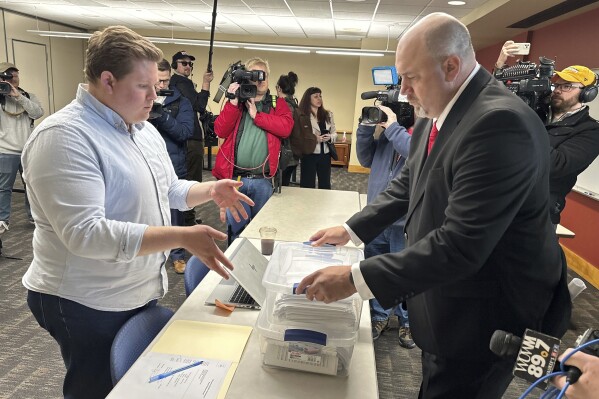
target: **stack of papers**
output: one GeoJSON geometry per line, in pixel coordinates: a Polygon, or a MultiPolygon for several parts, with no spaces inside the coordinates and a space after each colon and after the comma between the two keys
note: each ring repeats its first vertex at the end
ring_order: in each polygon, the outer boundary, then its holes
{"type": "Polygon", "coordinates": [[[273,314],[275,323],[282,324],[290,326],[295,325],[300,325],[306,328],[325,328],[330,331],[331,327],[335,329],[352,329],[356,328],[359,321],[359,316],[357,310],[353,305],[353,301],[340,301],[327,304],[320,302],[307,300],[304,295],[298,295],[278,294],[274,303],[273,314]]]}

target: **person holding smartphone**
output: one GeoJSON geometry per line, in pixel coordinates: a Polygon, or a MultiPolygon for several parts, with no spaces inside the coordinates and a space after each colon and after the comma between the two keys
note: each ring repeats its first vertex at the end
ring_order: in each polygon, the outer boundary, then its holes
{"type": "Polygon", "coordinates": [[[299,105],[299,110],[301,114],[310,116],[313,133],[316,135],[317,143],[312,154],[305,155],[302,159],[300,166],[301,170],[300,181],[300,187],[311,188],[316,188],[316,178],[318,175],[318,189],[331,189],[331,158],[336,159],[336,154],[332,145],[337,139],[337,134],[332,112],[325,109],[323,105],[322,92],[320,88],[316,87],[310,87],[304,93],[299,105]]]}

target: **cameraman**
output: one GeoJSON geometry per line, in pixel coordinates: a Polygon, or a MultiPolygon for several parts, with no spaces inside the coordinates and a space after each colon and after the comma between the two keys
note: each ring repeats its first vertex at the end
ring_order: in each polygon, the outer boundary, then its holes
{"type": "MultiPolygon", "coordinates": [[[[256,88],[256,97],[241,101],[236,97],[225,102],[224,106],[215,122],[215,134],[224,140],[217,155],[212,173],[217,179],[235,179],[244,182],[239,191],[252,199],[256,205],[252,207],[243,204],[250,217],[237,223],[227,212],[227,220],[231,241],[237,237],[249,222],[256,215],[273,193],[272,179],[277,172],[281,140],[289,136],[293,127],[293,116],[284,98],[271,95],[268,89],[268,79],[270,72],[268,62],[259,58],[251,58],[245,62],[246,71],[264,71],[265,81],[250,81],[256,88]]],[[[234,81],[228,88],[228,93],[235,94],[241,85],[234,81]]]]}
{"type": "MultiPolygon", "coordinates": [[[[387,189],[390,181],[399,175],[409,153],[411,141],[411,133],[398,123],[396,112],[387,106],[381,105],[377,106],[387,115],[387,121],[375,126],[370,126],[360,123],[357,130],[356,149],[358,159],[361,165],[371,169],[368,181],[367,202],[371,203],[379,193],[387,189]]],[[[405,243],[403,231],[405,223],[405,217],[401,217],[365,246],[364,254],[366,258],[388,253],[393,253],[401,251],[405,248],[405,243]]],[[[383,332],[388,329],[389,317],[393,309],[384,309],[374,297],[370,302],[372,330],[372,340],[378,339],[383,332]]],[[[396,306],[395,310],[399,323],[399,345],[410,350],[416,346],[412,338],[409,325],[408,312],[403,303],[396,306]]],[[[413,125],[413,117],[412,120],[404,123],[413,125]]],[[[388,104],[394,108],[400,104],[388,104]]]]}
{"type": "MultiPolygon", "coordinates": [[[[21,170],[21,153],[28,138],[33,129],[34,120],[40,118],[44,112],[38,98],[19,87],[19,71],[14,64],[3,62],[0,66],[0,73],[5,76],[2,80],[10,85],[11,89],[9,93],[0,95],[1,108],[0,113],[0,238],[9,228],[9,223],[11,208],[12,189],[17,175],[17,171],[21,170]]],[[[26,209],[30,222],[33,223],[30,207],[26,196],[26,209]]]]}
{"type": "MultiPolygon", "coordinates": [[[[549,134],[550,148],[550,215],[552,223],[556,225],[560,222],[560,213],[564,209],[567,195],[575,184],[578,175],[586,169],[599,154],[599,123],[589,115],[589,107],[584,104],[591,101],[596,97],[597,91],[596,75],[587,67],[575,65],[567,68],[560,72],[556,72],[552,79],[554,89],[551,98],[551,121],[545,126],[549,134]]],[[[503,46],[495,66],[499,68],[503,68],[508,57],[513,57],[517,47],[513,41],[507,41],[503,46]]]]}
{"type": "MultiPolygon", "coordinates": [[[[155,114],[151,114],[149,122],[154,125],[164,140],[166,148],[178,178],[187,180],[186,154],[188,141],[193,134],[195,114],[189,100],[183,96],[177,88],[173,87],[173,96],[167,96],[162,106],[154,107],[155,114]]],[[[158,95],[160,90],[168,89],[171,77],[171,67],[168,61],[164,59],[157,64],[158,70],[158,82],[155,88],[158,95]]],[[[183,275],[186,265],[184,248],[176,248],[171,250],[170,255],[176,273],[183,275]]],[[[184,212],[170,208],[171,226],[184,226],[184,212]]]]}

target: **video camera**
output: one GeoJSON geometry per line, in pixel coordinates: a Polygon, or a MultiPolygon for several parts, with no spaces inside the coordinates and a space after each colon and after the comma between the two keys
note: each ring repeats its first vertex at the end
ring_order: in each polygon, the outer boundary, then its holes
{"type": "MultiPolygon", "coordinates": [[[[400,93],[401,79],[397,74],[395,67],[376,67],[372,68],[373,83],[376,85],[387,85],[386,90],[382,91],[369,91],[361,94],[361,99],[365,100],[370,99],[375,99],[375,104],[377,100],[383,105],[391,108],[396,115],[398,123],[405,127],[411,127],[414,123],[414,107],[404,100],[400,93]]],[[[387,121],[387,115],[379,107],[373,106],[363,108],[359,122],[365,125],[375,125],[387,121]]]]}
{"type": "Polygon", "coordinates": [[[12,87],[8,82],[4,82],[7,80],[11,80],[13,77],[13,75],[9,73],[3,72],[1,73],[0,74],[0,80],[2,80],[0,83],[0,95],[4,95],[8,94],[12,91],[12,87]]]}
{"type": "Polygon", "coordinates": [[[174,91],[169,89],[162,89],[156,92],[158,97],[154,102],[151,110],[148,119],[154,119],[160,117],[163,113],[162,107],[163,107],[165,100],[166,102],[166,97],[174,96],[174,91]]]}
{"type": "Polygon", "coordinates": [[[264,71],[249,71],[245,69],[245,65],[242,64],[240,60],[235,63],[230,65],[223,77],[219,85],[218,91],[213,100],[218,103],[221,99],[223,94],[230,99],[238,98],[242,102],[248,99],[256,97],[257,93],[257,87],[249,82],[257,82],[266,80],[266,75],[264,71]],[[233,94],[227,92],[228,86],[233,82],[241,84],[240,85],[239,89],[233,94]]]}
{"type": "Polygon", "coordinates": [[[554,73],[554,67],[555,61],[543,57],[539,57],[539,66],[532,62],[528,62],[519,61],[517,65],[498,70],[494,74],[495,78],[503,82],[507,88],[519,97],[537,113],[543,122],[547,122],[550,114],[550,106],[552,89],[551,86],[551,79],[554,73]]]}

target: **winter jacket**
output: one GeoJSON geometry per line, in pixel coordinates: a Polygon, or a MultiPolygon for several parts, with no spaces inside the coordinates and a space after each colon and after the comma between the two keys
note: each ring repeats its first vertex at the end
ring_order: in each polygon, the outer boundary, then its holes
{"type": "MultiPolygon", "coordinates": [[[[359,162],[362,166],[371,168],[370,174],[368,179],[367,198],[367,203],[371,203],[376,196],[387,189],[391,180],[398,176],[406,160],[409,153],[411,141],[411,136],[404,127],[395,122],[383,131],[377,139],[374,138],[375,126],[359,125],[356,134],[356,151],[359,162]]],[[[405,221],[405,217],[402,217],[393,224],[404,226],[405,221]]]]}
{"type": "Polygon", "coordinates": [[[41,104],[35,95],[31,93],[25,95],[23,90],[19,88],[21,94],[17,99],[7,95],[4,96],[4,104],[0,110],[0,154],[20,155],[26,142],[33,129],[31,121],[42,117],[44,113],[41,104]]]}
{"type": "Polygon", "coordinates": [[[194,125],[193,134],[190,139],[198,141],[203,141],[203,133],[200,124],[199,117],[206,111],[207,103],[211,92],[202,89],[200,92],[196,92],[195,85],[191,79],[175,73],[171,77],[169,88],[172,89],[177,88],[183,96],[189,100],[194,112],[198,114],[194,116],[194,125]]]}
{"type": "MultiPolygon", "coordinates": [[[[253,123],[267,133],[268,153],[268,162],[271,178],[277,172],[281,140],[289,136],[293,126],[293,116],[284,98],[277,98],[275,107],[272,107],[271,95],[267,92],[262,101],[264,106],[270,106],[269,113],[258,112],[253,123]]],[[[242,115],[248,112],[245,104],[241,102],[236,106],[227,101],[215,122],[215,132],[218,137],[225,139],[218,151],[212,173],[217,179],[233,178],[234,163],[235,158],[235,145],[242,115]]]]}
{"type": "Polygon", "coordinates": [[[192,137],[194,126],[195,113],[189,100],[181,95],[178,89],[173,88],[174,95],[167,97],[163,107],[163,114],[159,117],[148,121],[155,126],[165,141],[168,153],[178,178],[184,179],[187,175],[186,162],[186,153],[187,149],[186,142],[192,137]],[[176,117],[171,116],[171,112],[176,112],[176,117]],[[175,110],[178,103],[178,111],[175,110]]]}
{"type": "Polygon", "coordinates": [[[550,154],[550,214],[552,223],[557,224],[560,220],[560,213],[564,209],[566,201],[565,197],[576,183],[577,176],[587,168],[599,154],[599,123],[590,116],[588,106],[586,108],[557,122],[551,123],[546,126],[551,147],[550,154]]]}

